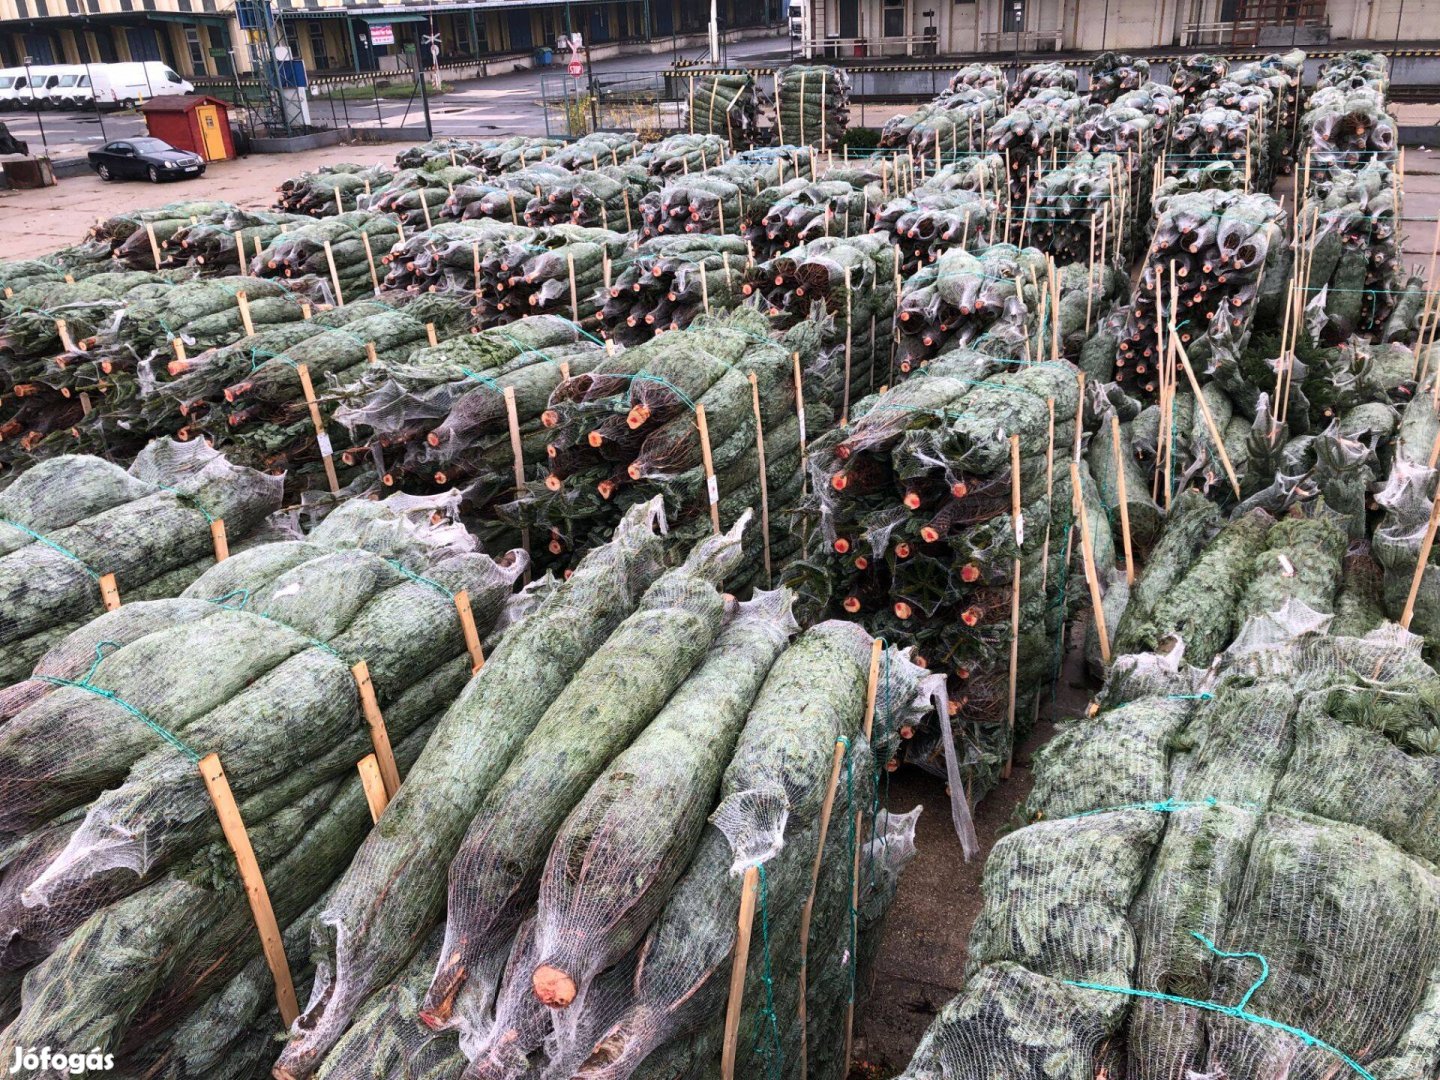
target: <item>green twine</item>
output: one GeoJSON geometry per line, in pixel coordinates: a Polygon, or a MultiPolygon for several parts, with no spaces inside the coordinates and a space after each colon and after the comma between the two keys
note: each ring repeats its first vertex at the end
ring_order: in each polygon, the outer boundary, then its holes
{"type": "Polygon", "coordinates": [[[101,576],[87,565],[77,554],[60,544],[28,527],[8,519],[0,518],[0,524],[6,525],[24,533],[36,541],[48,547],[79,564],[84,571],[93,579],[98,580],[101,576]]]}
{"type": "Polygon", "coordinates": [[[442,584],[432,579],[417,573],[405,566],[397,559],[387,558],[386,562],[407,578],[428,587],[453,600],[455,595],[452,591],[442,584]]]}
{"type": "Polygon", "coordinates": [[[154,731],[159,737],[198,765],[201,756],[175,734],[112,691],[95,685],[91,681],[105,655],[105,648],[117,649],[121,647],[117,642],[107,640],[96,643],[95,658],[83,677],[79,681],[53,676],[38,675],[34,677],[55,686],[75,688],[112,702],[154,731]]]}
{"type": "Polygon", "coordinates": [[[1333,1056],[1364,1080],[1377,1079],[1354,1059],[1331,1044],[1297,1027],[1249,1011],[1248,1006],[1254,996],[1268,979],[1270,972],[1268,961],[1262,954],[1254,952],[1223,952],[1209,939],[1201,933],[1192,931],[1192,935],[1213,955],[1222,959],[1252,959],[1259,963],[1261,970],[1259,978],[1250,986],[1237,1005],[1229,1006],[1214,1001],[1193,999],[1165,993],[1067,979],[1064,984],[1082,989],[1110,993],[1186,1006],[1220,1014],[1280,1031],[1300,1040],[1305,1045],[1319,1049],[1333,1056]]]}
{"type": "Polygon", "coordinates": [[[329,643],[305,633],[292,625],[271,615],[267,612],[255,612],[246,610],[250,597],[250,590],[241,588],[233,590],[209,601],[217,606],[234,611],[243,611],[272,623],[301,637],[314,647],[345,663],[344,657],[329,643]],[[240,601],[237,605],[229,602],[238,597],[240,601]]]}
{"type": "Polygon", "coordinates": [[[760,977],[764,990],[764,1001],[759,1014],[760,1029],[757,1033],[753,1053],[765,1059],[767,1074],[776,1080],[784,1074],[784,1054],[778,1026],[778,1015],[775,1007],[773,959],[770,945],[768,899],[768,878],[765,867],[762,863],[758,868],[758,902],[760,917],[762,952],[762,968],[760,977]],[[768,1033],[770,1046],[762,1048],[761,1044],[768,1033]]]}

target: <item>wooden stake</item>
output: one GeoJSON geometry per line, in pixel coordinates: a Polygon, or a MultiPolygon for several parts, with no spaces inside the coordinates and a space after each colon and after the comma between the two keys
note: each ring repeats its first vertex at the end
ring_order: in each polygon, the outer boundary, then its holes
{"type": "Polygon", "coordinates": [[[56,332],[61,344],[62,350],[67,353],[76,351],[74,342],[69,333],[66,320],[57,318],[54,321],[56,332]]]}
{"type": "Polygon", "coordinates": [[[210,523],[210,531],[215,560],[218,564],[229,558],[228,538],[223,518],[215,518],[210,523]]]}
{"type": "Polygon", "coordinates": [[[718,536],[721,532],[718,502],[719,498],[718,487],[714,471],[712,451],[704,404],[697,404],[695,409],[696,421],[700,437],[703,463],[705,472],[710,516],[714,533],[718,536]]]}
{"type": "Polygon", "coordinates": [[[377,761],[387,796],[392,799],[399,787],[400,780],[385,722],[370,677],[367,663],[362,660],[352,666],[351,670],[358,689],[363,713],[368,726],[377,761]]]}
{"type": "Polygon", "coordinates": [[[421,189],[420,194],[420,203],[427,230],[433,229],[433,222],[428,204],[428,200],[425,196],[425,189],[421,189]]]}
{"type": "Polygon", "coordinates": [[[1437,530],[1440,526],[1440,494],[1432,503],[1432,509],[1430,514],[1400,622],[1402,628],[1409,630],[1413,617],[1418,594],[1435,542],[1437,530]]]}
{"type": "Polygon", "coordinates": [[[1135,576],[1134,560],[1128,508],[1128,496],[1121,443],[1121,434],[1119,418],[1112,413],[1111,422],[1112,448],[1117,472],[1117,492],[1122,532],[1122,538],[1126,567],[1126,584],[1133,584],[1135,576]]]}
{"type": "Polygon", "coordinates": [[[246,290],[238,290],[235,296],[246,338],[255,336],[255,334],[246,290]]]}
{"type": "Polygon", "coordinates": [[[378,295],[381,290],[377,270],[368,234],[362,231],[361,236],[371,279],[373,291],[378,295]]]}
{"type": "Polygon", "coordinates": [[[578,324],[580,319],[573,252],[567,249],[566,256],[569,285],[569,291],[572,310],[572,320],[578,324]]]}
{"type": "MultiPolygon", "coordinates": [[[[1185,371],[1194,396],[1236,497],[1240,498],[1241,488],[1210,408],[1203,395],[1185,349],[1179,338],[1178,332],[1172,327],[1171,337],[1172,345],[1185,371]]],[[[1130,557],[1127,549],[1127,564],[1130,557]]]]}
{"type": "Polygon", "coordinates": [[[234,234],[235,244],[237,252],[237,265],[241,274],[245,273],[247,266],[247,256],[243,238],[243,230],[237,230],[234,234]]]}
{"type": "Polygon", "coordinates": [[[847,265],[845,274],[846,292],[846,330],[844,360],[844,382],[842,390],[842,415],[840,421],[842,427],[849,424],[850,384],[852,364],[853,341],[852,288],[851,267],[847,265]]]}
{"type": "Polygon", "coordinates": [[[803,392],[803,380],[799,352],[795,350],[792,354],[793,377],[796,399],[796,406],[799,434],[800,465],[802,481],[802,494],[804,494],[806,479],[807,448],[805,403],[803,392]]]}
{"type": "Polygon", "coordinates": [[[758,893],[759,870],[756,866],[745,870],[741,888],[741,896],[722,1046],[722,1080],[733,1080],[735,1073],[739,1032],[749,951],[758,893]]]}
{"type": "MultiPolygon", "coordinates": [[[[523,491],[525,482],[522,443],[514,386],[506,386],[503,391],[513,458],[514,476],[517,493],[523,491]]],[[[522,544],[528,556],[530,550],[530,534],[528,526],[522,526],[521,532],[522,544]]],[[[524,575],[527,584],[530,579],[528,565],[524,575]]]]}
{"type": "Polygon", "coordinates": [[[335,296],[337,306],[343,306],[345,302],[336,265],[333,254],[332,246],[330,240],[324,240],[323,248],[335,296]]]}
{"type": "Polygon", "coordinates": [[[1071,462],[1072,495],[1075,513],[1078,518],[1081,538],[1082,556],[1094,614],[1101,651],[1102,662],[1107,668],[1110,662],[1110,646],[1107,627],[1105,621],[1099,583],[1095,565],[1093,548],[1088,527],[1088,518],[1082,491],[1078,463],[1071,462]]]}
{"type": "Polygon", "coordinates": [[[846,740],[836,740],[832,757],[832,767],[819,820],[818,844],[812,864],[812,882],[810,891],[802,909],[799,940],[800,962],[798,985],[798,1010],[800,1037],[800,1077],[807,1077],[808,1041],[806,1030],[807,1009],[808,953],[809,934],[820,873],[821,863],[838,788],[838,784],[847,746],[846,740]]]}
{"type": "Polygon", "coordinates": [[[438,345],[438,338],[436,329],[433,323],[427,322],[425,325],[427,340],[430,347],[434,347],[438,345]]]}
{"type": "Polygon", "coordinates": [[[160,248],[152,222],[145,222],[145,229],[152,255],[155,270],[160,270],[161,258],[160,248]]]}
{"type": "Polygon", "coordinates": [[[761,509],[761,522],[763,553],[763,564],[766,576],[767,588],[773,586],[771,560],[770,535],[768,500],[768,482],[763,423],[761,413],[756,372],[750,371],[749,380],[752,390],[752,405],[756,426],[756,443],[759,473],[761,509]]]}
{"type": "Polygon", "coordinates": [[[1020,450],[1018,433],[1009,436],[1012,475],[1011,486],[1011,507],[1013,535],[1017,549],[1012,568],[1011,633],[1009,655],[1009,669],[1007,723],[1009,746],[1002,776],[1008,780],[1013,770],[1014,739],[1018,691],[1018,659],[1021,601],[1022,560],[1019,553],[1023,542],[1021,499],[1020,450]]]}
{"type": "Polygon", "coordinates": [[[373,823],[378,822],[389,801],[380,772],[378,762],[375,754],[371,752],[357,762],[357,770],[361,778],[362,786],[373,823]]]}
{"type": "Polygon", "coordinates": [[[485,662],[482,645],[475,622],[471,602],[467,590],[462,589],[454,594],[454,601],[460,620],[465,643],[472,662],[472,676],[482,669],[485,662]]]}
{"type": "MultiPolygon", "coordinates": [[[[871,739],[878,687],[880,665],[884,642],[876,638],[872,643],[863,726],[863,735],[867,742],[871,739]]],[[[863,808],[854,808],[854,846],[852,872],[851,912],[859,912],[860,857],[863,846],[863,808]]],[[[843,1072],[848,1075],[852,1056],[855,1002],[852,994],[847,1006],[843,1063],[843,1072]]],[[[852,965],[856,965],[859,959],[853,956],[849,959],[852,965]]],[[[852,966],[852,979],[856,970],[852,966]]]]}
{"type": "Polygon", "coordinates": [[[332,447],[324,428],[324,422],[315,395],[307,364],[298,364],[295,369],[300,381],[315,431],[327,478],[332,494],[339,494],[338,478],[334,467],[332,447]]]}
{"type": "Polygon", "coordinates": [[[262,875],[237,805],[218,756],[212,752],[200,760],[199,769],[203,782],[215,808],[224,836],[234,855],[265,958],[274,982],[278,1009],[283,1023],[288,1029],[298,1015],[298,1006],[280,932],[262,875]]]}
{"type": "Polygon", "coordinates": [[[113,611],[120,607],[121,603],[116,578],[113,573],[108,573],[101,576],[98,581],[101,592],[102,602],[106,611],[113,611]]]}

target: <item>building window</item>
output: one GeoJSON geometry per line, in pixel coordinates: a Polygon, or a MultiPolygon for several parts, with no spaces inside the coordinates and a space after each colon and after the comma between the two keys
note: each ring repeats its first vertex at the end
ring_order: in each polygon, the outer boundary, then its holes
{"type": "Polygon", "coordinates": [[[205,47],[199,26],[187,25],[184,28],[184,34],[192,70],[196,74],[206,74],[206,58],[205,47]]]}
{"type": "Polygon", "coordinates": [[[455,15],[452,19],[452,27],[454,32],[456,54],[460,56],[472,56],[472,43],[470,39],[470,25],[468,17],[464,13],[455,15]]]}
{"type": "Polygon", "coordinates": [[[1002,0],[1003,33],[1015,33],[1025,30],[1025,0],[1002,0]]]}
{"type": "Polygon", "coordinates": [[[896,38],[903,37],[905,32],[904,20],[905,12],[902,0],[884,0],[883,21],[883,35],[888,38],[896,38]]]}
{"type": "Polygon", "coordinates": [[[309,25],[309,34],[314,66],[316,70],[324,70],[329,67],[330,63],[326,47],[326,41],[323,24],[317,21],[311,21],[309,25]]]}

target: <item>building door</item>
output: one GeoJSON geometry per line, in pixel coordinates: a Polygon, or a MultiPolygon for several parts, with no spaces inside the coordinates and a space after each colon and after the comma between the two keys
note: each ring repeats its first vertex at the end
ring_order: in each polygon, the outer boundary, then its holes
{"type": "Polygon", "coordinates": [[[1006,33],[1015,33],[1025,30],[1026,0],[1002,0],[1002,17],[1003,21],[1002,30],[1006,33]]]}
{"type": "Polygon", "coordinates": [[[670,0],[657,0],[651,4],[651,17],[653,21],[653,34],[658,35],[669,35],[673,33],[674,27],[673,9],[670,0]]]}
{"type": "Polygon", "coordinates": [[[30,58],[29,62],[34,65],[49,65],[55,63],[53,45],[47,34],[24,34],[24,40],[26,55],[30,58]]]}
{"type": "Polygon", "coordinates": [[[859,28],[859,15],[860,5],[859,0],[839,0],[839,36],[843,38],[858,38],[860,33],[859,28]]]}
{"type": "Polygon", "coordinates": [[[530,12],[526,10],[508,13],[510,47],[511,51],[527,51],[533,47],[530,12]]]}
{"type": "Polygon", "coordinates": [[[196,107],[196,116],[200,127],[203,149],[203,155],[207,161],[216,161],[226,159],[223,137],[220,128],[218,108],[212,105],[205,105],[196,107]]]}
{"type": "Polygon", "coordinates": [[[162,59],[161,53],[154,29],[149,27],[132,27],[125,30],[131,60],[136,62],[153,61],[158,61],[162,59]]]}

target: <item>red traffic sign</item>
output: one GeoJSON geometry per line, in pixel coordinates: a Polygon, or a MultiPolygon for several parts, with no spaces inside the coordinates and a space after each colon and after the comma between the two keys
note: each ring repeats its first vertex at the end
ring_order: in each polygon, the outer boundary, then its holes
{"type": "Polygon", "coordinates": [[[570,60],[567,67],[569,76],[573,78],[578,78],[582,77],[583,71],[583,63],[577,58],[570,60]]]}

